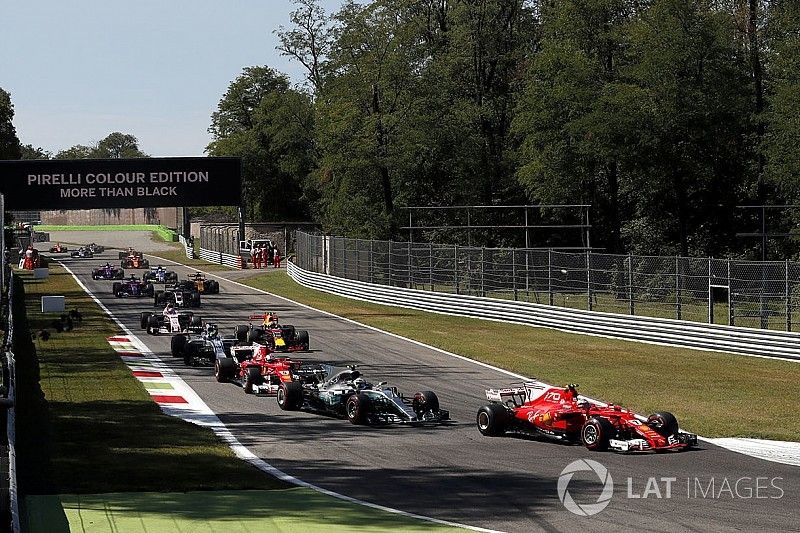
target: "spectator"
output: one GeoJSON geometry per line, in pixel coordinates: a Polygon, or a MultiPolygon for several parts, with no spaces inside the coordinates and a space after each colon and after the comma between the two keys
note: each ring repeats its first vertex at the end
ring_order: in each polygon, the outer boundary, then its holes
{"type": "Polygon", "coordinates": [[[276,268],[280,268],[281,264],[281,257],[279,249],[275,246],[274,253],[274,267],[276,268]]]}
{"type": "Polygon", "coordinates": [[[255,269],[259,269],[260,268],[261,258],[261,252],[260,248],[256,247],[255,246],[252,250],[252,261],[255,269]]]}
{"type": "Polygon", "coordinates": [[[262,259],[264,268],[268,268],[270,264],[269,259],[269,254],[270,246],[269,244],[262,248],[262,259]]]}

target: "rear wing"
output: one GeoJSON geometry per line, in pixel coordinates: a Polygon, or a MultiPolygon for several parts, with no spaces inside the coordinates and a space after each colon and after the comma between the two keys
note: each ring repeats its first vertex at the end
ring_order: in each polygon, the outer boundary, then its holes
{"type": "Polygon", "coordinates": [[[544,383],[536,381],[529,381],[520,386],[497,389],[485,389],[487,399],[494,402],[506,403],[510,402],[517,406],[533,400],[543,395],[551,387],[544,383]]]}
{"type": "Polygon", "coordinates": [[[250,315],[248,319],[252,321],[253,320],[262,320],[262,321],[268,318],[271,313],[260,313],[262,314],[256,313],[254,313],[250,315]]]}

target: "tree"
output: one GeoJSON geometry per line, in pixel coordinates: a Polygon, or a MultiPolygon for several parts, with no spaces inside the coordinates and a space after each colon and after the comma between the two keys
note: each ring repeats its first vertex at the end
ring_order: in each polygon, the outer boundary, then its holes
{"type": "Polygon", "coordinates": [[[212,123],[209,131],[214,138],[206,150],[211,156],[241,156],[243,163],[243,195],[247,216],[253,220],[299,220],[307,215],[309,202],[304,195],[306,178],[311,166],[310,154],[313,128],[313,113],[310,100],[307,95],[290,88],[287,77],[268,67],[248,67],[231,84],[212,115],[212,123]]]}
{"type": "Polygon", "coordinates": [[[13,123],[14,111],[10,93],[0,88],[0,159],[16,160],[21,158],[21,146],[13,123]]]}
{"type": "Polygon", "coordinates": [[[35,147],[30,144],[21,146],[21,159],[26,160],[34,160],[51,159],[51,153],[47,151],[40,147],[35,147]]]}
{"type": "Polygon", "coordinates": [[[90,146],[84,145],[76,145],[67,149],[57,152],[53,159],[104,159],[135,158],[150,157],[138,148],[138,141],[135,136],[118,132],[114,132],[95,144],[90,146]]]}

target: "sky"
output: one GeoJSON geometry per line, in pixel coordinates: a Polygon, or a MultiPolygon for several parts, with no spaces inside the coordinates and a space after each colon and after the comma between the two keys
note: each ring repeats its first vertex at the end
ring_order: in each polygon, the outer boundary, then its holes
{"type": "MultiPolygon", "coordinates": [[[[117,131],[137,136],[140,149],[152,156],[202,156],[210,138],[207,132],[212,112],[230,84],[246,66],[267,65],[287,74],[296,84],[303,80],[303,68],[275,50],[279,40],[274,32],[281,25],[288,26],[293,4],[288,0],[137,0],[125,3],[114,0],[0,0],[0,87],[10,92],[15,111],[14,123],[20,142],[54,152],[79,144],[90,145],[117,131]]],[[[327,12],[338,10],[342,0],[321,0],[327,12]]]]}

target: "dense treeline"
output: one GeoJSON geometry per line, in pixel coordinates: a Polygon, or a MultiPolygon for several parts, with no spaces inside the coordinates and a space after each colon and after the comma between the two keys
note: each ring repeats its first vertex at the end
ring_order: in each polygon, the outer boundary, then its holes
{"type": "MultiPolygon", "coordinates": [[[[593,243],[610,251],[649,254],[745,255],[758,249],[758,240],[737,239],[736,232],[757,230],[757,212],[735,208],[743,204],[782,204],[798,202],[800,193],[800,13],[797,2],[785,0],[557,0],[549,3],[518,0],[380,0],[345,3],[338,13],[326,15],[314,0],[298,0],[291,27],[279,30],[283,51],[306,68],[307,84],[298,88],[269,67],[249,68],[233,83],[212,118],[210,154],[240,155],[245,159],[249,216],[260,218],[296,218],[310,215],[331,231],[354,236],[400,237],[407,206],[592,203],[593,243]]],[[[795,209],[771,210],[768,231],[784,231],[795,223],[795,209]]],[[[497,232],[485,244],[519,244],[519,233],[497,232]]],[[[788,239],[770,244],[776,256],[793,250],[788,239]]],[[[483,222],[511,222],[496,213],[483,222]]],[[[535,244],[555,243],[544,234],[535,244]]]]}
{"type": "MultiPolygon", "coordinates": [[[[409,206],[557,204],[591,204],[592,245],[613,252],[759,257],[760,241],[735,235],[760,229],[759,212],[736,205],[800,203],[800,1],[788,0],[404,0],[346,1],[337,13],[326,14],[316,0],[296,0],[290,27],[279,29],[280,51],[304,67],[307,79],[299,87],[269,66],[248,67],[230,85],[211,118],[209,154],[242,156],[248,220],[317,220],[330,232],[360,237],[404,238],[409,206]]],[[[19,146],[10,121],[13,111],[8,94],[0,91],[0,150],[5,158],[47,156],[29,146],[19,146]]],[[[766,230],[787,233],[800,224],[800,208],[768,209],[766,230]]],[[[521,231],[473,232],[471,242],[489,245],[522,245],[521,231]]],[[[472,223],[495,225],[522,223],[520,211],[473,213],[472,223]]],[[[534,233],[533,245],[577,244],[577,233],[534,233]]],[[[798,254],[795,239],[776,238],[767,246],[774,259],[798,254]]],[[[578,222],[562,210],[545,210],[533,221],[578,222]]],[[[108,147],[74,147],[56,156],[83,157],[108,147]]],[[[443,241],[464,237],[463,233],[435,231],[415,237],[443,241]]],[[[463,213],[459,219],[428,219],[428,223],[464,222],[463,213]]]]}

